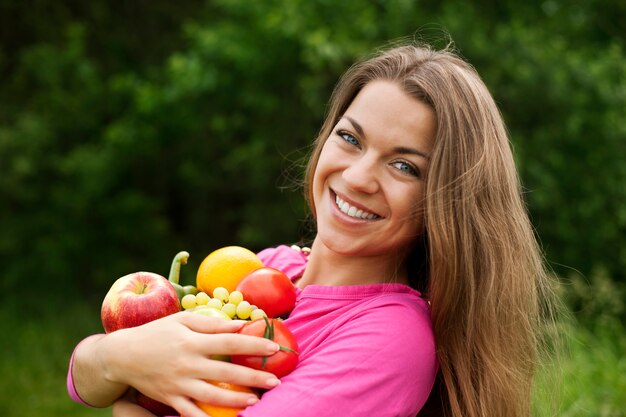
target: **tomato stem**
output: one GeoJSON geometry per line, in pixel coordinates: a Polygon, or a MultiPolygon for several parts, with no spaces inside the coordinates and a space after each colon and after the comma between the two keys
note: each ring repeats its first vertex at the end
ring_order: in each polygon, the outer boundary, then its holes
{"type": "MultiPolygon", "coordinates": [[[[274,322],[270,322],[266,316],[263,316],[264,322],[265,320],[266,325],[263,336],[265,338],[274,341],[275,333],[274,322]]],[[[287,347],[279,344],[279,349],[286,352],[290,352],[299,355],[297,351],[287,347]]],[[[266,359],[268,357],[264,357],[262,362],[264,367],[266,359]]]]}
{"type": "Polygon", "coordinates": [[[293,353],[297,355],[300,353],[292,349],[282,345],[279,345],[279,350],[281,350],[287,352],[293,353]]]}

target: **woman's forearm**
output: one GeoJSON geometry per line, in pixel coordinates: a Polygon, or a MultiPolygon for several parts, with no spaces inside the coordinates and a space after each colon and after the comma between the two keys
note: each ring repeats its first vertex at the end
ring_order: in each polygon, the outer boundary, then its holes
{"type": "Polygon", "coordinates": [[[85,403],[94,407],[106,407],[111,405],[129,389],[128,385],[113,380],[108,361],[111,357],[110,351],[114,342],[110,335],[92,335],[80,343],[75,349],[71,363],[71,376],[76,395],[85,403]]]}

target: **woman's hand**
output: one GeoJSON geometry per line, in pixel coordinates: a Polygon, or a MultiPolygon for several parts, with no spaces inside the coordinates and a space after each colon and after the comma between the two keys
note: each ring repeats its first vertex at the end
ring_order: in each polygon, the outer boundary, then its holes
{"type": "Polygon", "coordinates": [[[101,405],[107,405],[103,399],[111,396],[108,386],[116,386],[116,395],[109,404],[121,395],[121,387],[133,387],[152,398],[170,405],[187,417],[207,417],[190,399],[196,399],[204,402],[235,407],[244,407],[259,400],[254,395],[227,390],[209,384],[206,380],[214,380],[261,388],[271,388],[280,383],[272,374],[217,360],[211,359],[211,355],[230,355],[235,354],[268,355],[278,351],[278,345],[271,341],[257,337],[234,334],[244,322],[222,320],[185,312],[180,312],[138,327],[119,330],[100,338],[86,347],[91,353],[87,355],[75,355],[75,364],[85,363],[90,359],[97,363],[89,365],[93,376],[74,374],[78,392],[85,401],[95,405],[92,399],[84,396],[83,386],[87,386],[101,405]],[[100,378],[105,380],[102,385],[94,384],[100,378]]]}

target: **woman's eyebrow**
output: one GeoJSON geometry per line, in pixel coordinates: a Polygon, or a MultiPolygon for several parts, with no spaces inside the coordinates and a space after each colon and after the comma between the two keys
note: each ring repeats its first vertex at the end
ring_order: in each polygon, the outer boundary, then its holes
{"type": "Polygon", "coordinates": [[[426,153],[414,148],[404,147],[396,147],[392,150],[396,153],[401,154],[405,154],[416,155],[425,158],[426,160],[430,160],[430,154],[426,153]]]}
{"type": "Polygon", "coordinates": [[[352,117],[344,115],[343,118],[347,119],[351,123],[358,134],[364,137],[366,136],[364,130],[360,124],[355,120],[352,117]]]}
{"type": "MultiPolygon", "coordinates": [[[[404,147],[400,146],[402,147],[397,147],[393,148],[394,153],[403,154],[416,155],[425,158],[426,160],[430,160],[430,155],[417,149],[408,147],[404,147]]],[[[357,133],[363,137],[366,137],[364,130],[360,124],[355,120],[352,117],[344,115],[343,118],[347,119],[353,126],[357,133]]]]}

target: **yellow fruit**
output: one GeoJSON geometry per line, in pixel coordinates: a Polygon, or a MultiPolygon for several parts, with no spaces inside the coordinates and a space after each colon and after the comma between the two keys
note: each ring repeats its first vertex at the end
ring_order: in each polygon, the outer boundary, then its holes
{"type": "MultiPolygon", "coordinates": [[[[236,417],[238,412],[242,410],[242,408],[236,408],[221,406],[214,405],[196,401],[196,405],[212,417],[236,417]]],[[[222,382],[208,381],[212,384],[222,388],[241,392],[254,393],[254,391],[247,387],[222,382]]]]}
{"type": "Polygon", "coordinates": [[[264,266],[262,262],[255,253],[245,248],[237,246],[229,246],[218,249],[207,256],[200,265],[197,275],[196,283],[197,289],[211,295],[216,287],[224,287],[230,292],[235,291],[237,284],[247,275],[251,272],[264,266]]]}

